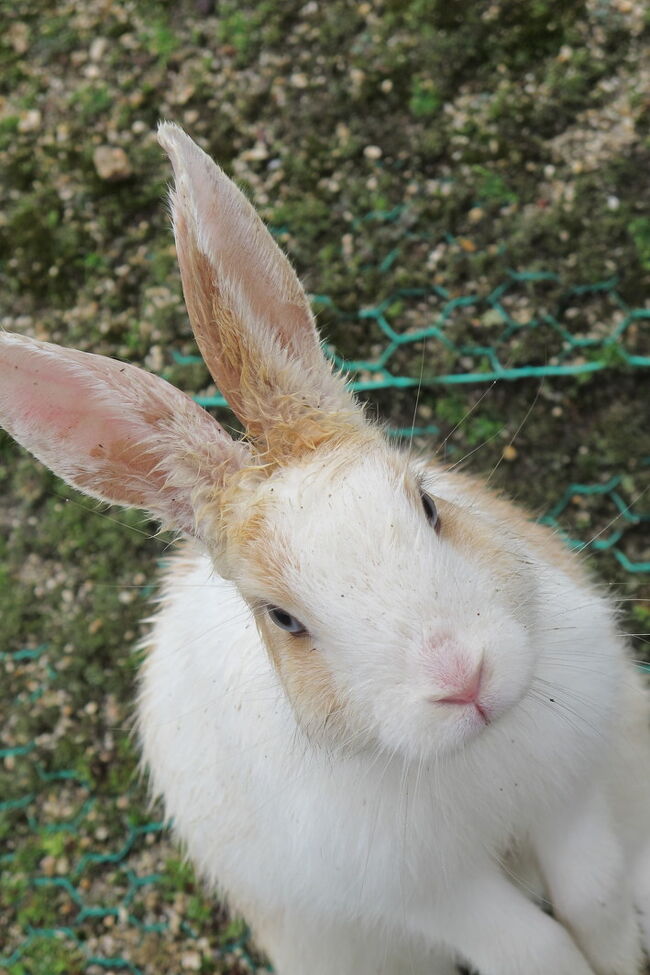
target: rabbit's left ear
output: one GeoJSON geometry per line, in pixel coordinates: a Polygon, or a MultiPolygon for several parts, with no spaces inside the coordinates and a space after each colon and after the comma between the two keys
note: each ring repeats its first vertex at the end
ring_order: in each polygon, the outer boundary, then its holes
{"type": "Polygon", "coordinates": [[[260,452],[280,460],[283,453],[298,453],[334,436],[347,436],[365,426],[362,414],[340,376],[335,375],[323,354],[307,297],[290,263],[243,194],[225,174],[178,126],[166,123],[159,127],[159,141],[171,158],[176,182],[170,201],[185,298],[196,340],[210,372],[260,452]]]}

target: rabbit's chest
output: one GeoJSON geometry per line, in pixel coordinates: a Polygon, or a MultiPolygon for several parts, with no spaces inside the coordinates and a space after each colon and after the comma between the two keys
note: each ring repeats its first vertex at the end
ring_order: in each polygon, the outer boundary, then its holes
{"type": "MultiPolygon", "coordinates": [[[[141,741],[155,791],[164,797],[167,812],[191,854],[244,912],[263,887],[268,900],[298,896],[315,907],[336,888],[338,904],[349,913],[365,903],[380,917],[403,908],[410,899],[442,897],[457,878],[470,874],[485,852],[501,858],[512,839],[525,835],[538,808],[546,808],[558,771],[542,759],[547,742],[539,734],[539,756],[532,734],[525,748],[515,747],[520,728],[513,728],[514,748],[498,750],[499,761],[492,761],[487,732],[484,750],[456,761],[410,767],[394,756],[361,754],[343,759],[303,737],[241,599],[228,584],[214,577],[208,560],[201,559],[166,606],[152,635],[152,648],[144,671],[139,709],[141,741]]],[[[497,734],[508,737],[505,721],[497,734]]]]}

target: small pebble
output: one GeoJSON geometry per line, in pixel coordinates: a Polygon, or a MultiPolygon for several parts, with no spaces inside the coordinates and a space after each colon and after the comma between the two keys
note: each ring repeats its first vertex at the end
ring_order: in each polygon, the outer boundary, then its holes
{"type": "Polygon", "coordinates": [[[42,116],[40,110],[36,109],[32,109],[25,112],[21,117],[18,124],[18,128],[21,133],[26,133],[36,131],[41,127],[42,121],[42,116]]]}
{"type": "Polygon", "coordinates": [[[181,961],[182,967],[186,970],[195,971],[199,971],[201,967],[201,956],[199,952],[193,951],[189,951],[182,954],[181,961]]]}
{"type": "Polygon", "coordinates": [[[292,86],[299,89],[304,89],[308,87],[309,81],[308,76],[302,72],[298,72],[291,75],[289,80],[292,86]]]}
{"type": "Polygon", "coordinates": [[[97,173],[101,179],[108,181],[119,181],[128,178],[132,172],[132,168],[129,160],[124,150],[119,147],[113,147],[104,145],[96,148],[93,154],[93,160],[97,173]]]}
{"type": "Polygon", "coordinates": [[[9,26],[8,30],[6,35],[10,45],[17,54],[23,54],[28,50],[29,44],[29,27],[25,22],[17,21],[9,26]]]}

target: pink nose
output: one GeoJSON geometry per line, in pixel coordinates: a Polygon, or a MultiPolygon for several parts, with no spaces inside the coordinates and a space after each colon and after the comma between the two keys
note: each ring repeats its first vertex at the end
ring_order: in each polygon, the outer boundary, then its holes
{"type": "Polygon", "coordinates": [[[481,684],[483,673],[483,663],[481,662],[475,670],[469,673],[455,674],[453,680],[445,681],[445,689],[450,692],[437,699],[438,703],[443,703],[464,705],[469,704],[478,704],[478,700],[481,689],[481,684]]]}

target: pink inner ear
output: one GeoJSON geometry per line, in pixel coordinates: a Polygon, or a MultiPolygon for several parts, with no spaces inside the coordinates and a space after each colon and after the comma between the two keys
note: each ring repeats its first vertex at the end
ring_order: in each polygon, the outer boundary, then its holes
{"type": "Polygon", "coordinates": [[[266,323],[269,331],[295,357],[320,368],[322,354],[311,310],[302,288],[287,258],[277,245],[253,208],[234,185],[221,174],[221,179],[202,180],[198,178],[191,184],[200,221],[199,227],[201,243],[208,246],[206,253],[216,271],[219,284],[227,290],[232,281],[249,307],[249,318],[266,323]]]}
{"type": "Polygon", "coordinates": [[[225,476],[225,471],[241,466],[244,448],[230,439],[213,418],[170,384],[133,366],[104,357],[68,350],[15,336],[0,334],[0,421],[15,438],[58,475],[86,493],[110,502],[146,508],[167,522],[190,532],[193,528],[192,490],[203,480],[209,487],[225,476]]]}
{"type": "MultiPolygon", "coordinates": [[[[162,125],[159,130],[159,141],[170,155],[176,179],[176,193],[172,198],[178,249],[195,246],[210,260],[221,299],[229,300],[235,291],[247,307],[246,319],[263,322],[268,332],[295,357],[319,371],[323,368],[321,349],[309,303],[293,268],[246,197],[215,163],[176,125],[162,125]]],[[[191,290],[192,281],[184,277],[184,291],[191,290]]],[[[206,359],[209,366],[211,358],[208,351],[206,359]]]]}
{"type": "MultiPolygon", "coordinates": [[[[140,475],[151,474],[151,459],[138,461],[137,452],[128,449],[147,436],[147,428],[137,413],[119,415],[119,402],[111,406],[106,389],[102,389],[92,370],[83,376],[76,365],[74,352],[59,356],[34,354],[29,348],[20,348],[14,353],[11,367],[2,369],[2,400],[11,404],[12,421],[8,428],[37,455],[47,454],[49,464],[52,456],[58,456],[62,464],[83,467],[99,469],[108,458],[128,455],[129,474],[140,475]]],[[[163,413],[155,398],[151,403],[149,423],[154,423],[163,413]]],[[[106,359],[107,363],[119,370],[119,363],[106,359]]],[[[95,365],[89,355],[87,365],[95,365]]]]}
{"type": "Polygon", "coordinates": [[[35,448],[41,440],[44,447],[56,440],[62,451],[66,443],[74,446],[75,453],[97,457],[97,449],[105,448],[113,438],[120,435],[119,428],[122,424],[106,415],[106,407],[98,411],[87,380],[83,381],[55,360],[45,360],[35,356],[24,355],[20,367],[16,366],[4,380],[4,392],[13,402],[16,411],[15,422],[21,430],[30,431],[35,448]]]}

